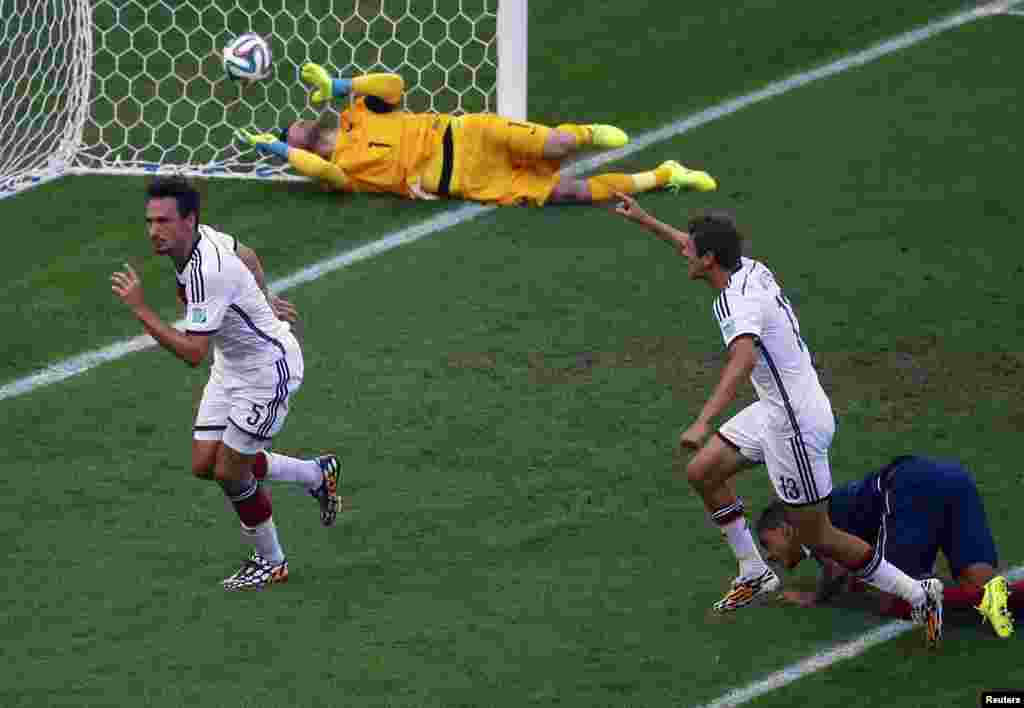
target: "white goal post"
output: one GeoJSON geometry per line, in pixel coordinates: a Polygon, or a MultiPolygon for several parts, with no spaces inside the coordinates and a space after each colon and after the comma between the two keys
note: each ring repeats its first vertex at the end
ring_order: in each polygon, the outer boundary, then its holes
{"type": "Polygon", "coordinates": [[[341,77],[378,70],[399,73],[406,81],[405,107],[411,110],[459,113],[485,111],[526,119],[527,0],[3,0],[4,16],[0,21],[0,199],[69,173],[142,174],[172,172],[198,176],[298,180],[279,165],[233,144],[234,127],[270,130],[315,113],[298,78],[300,64],[314,60],[341,77]],[[269,39],[274,57],[272,77],[252,84],[227,80],[220,62],[220,48],[232,37],[253,30],[269,39]]]}

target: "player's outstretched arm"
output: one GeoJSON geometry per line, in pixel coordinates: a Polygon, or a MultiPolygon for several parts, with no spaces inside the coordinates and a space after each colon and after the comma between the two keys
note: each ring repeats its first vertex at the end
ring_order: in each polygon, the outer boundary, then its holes
{"type": "Polygon", "coordinates": [[[399,75],[384,73],[367,74],[348,79],[330,77],[325,68],[312,62],[308,62],[302,66],[300,73],[302,80],[313,88],[310,98],[314,105],[319,105],[332,99],[342,98],[352,93],[376,97],[393,107],[400,103],[404,88],[404,81],[399,75]]]}
{"type": "Polygon", "coordinates": [[[720,380],[711,396],[705,404],[695,422],[680,434],[680,443],[683,448],[698,449],[710,431],[711,422],[723,412],[732,402],[741,383],[748,378],[756,363],[757,354],[754,337],[742,335],[735,338],[729,347],[729,359],[722,373],[720,380]]]}
{"type": "Polygon", "coordinates": [[[324,182],[336,190],[345,190],[349,183],[348,177],[340,167],[309,151],[289,146],[270,133],[253,133],[240,128],[235,133],[237,139],[244,144],[255,149],[263,154],[271,154],[286,159],[301,174],[324,182]]]}
{"type": "Polygon", "coordinates": [[[198,366],[207,356],[210,344],[209,336],[193,336],[178,330],[163,321],[145,302],[141,279],[129,264],[125,264],[125,271],[119,271],[111,274],[112,290],[133,312],[142,323],[147,332],[164,348],[192,366],[198,366]]]}
{"type": "Polygon", "coordinates": [[[618,203],[614,212],[652,232],[662,240],[679,249],[684,248],[690,239],[688,234],[660,221],[641,208],[632,196],[621,193],[614,193],[618,203]]]}
{"type": "Polygon", "coordinates": [[[359,76],[352,79],[351,84],[351,90],[355,93],[378,98],[393,107],[397,107],[400,103],[404,89],[404,80],[398,74],[380,73],[359,76]]]}

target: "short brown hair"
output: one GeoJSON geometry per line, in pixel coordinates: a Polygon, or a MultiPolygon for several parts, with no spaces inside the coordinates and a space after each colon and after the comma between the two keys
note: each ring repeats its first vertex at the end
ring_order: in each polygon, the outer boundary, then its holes
{"type": "Polygon", "coordinates": [[[698,257],[711,252],[720,266],[728,271],[732,271],[739,267],[742,253],[742,243],[744,239],[739,230],[732,214],[721,210],[708,210],[696,214],[688,222],[687,230],[693,240],[698,257]]]}
{"type": "Polygon", "coordinates": [[[201,202],[200,192],[184,177],[179,175],[156,176],[148,183],[146,191],[146,202],[153,199],[170,198],[175,198],[179,217],[184,218],[191,214],[195,214],[197,226],[198,225],[201,202]]]}

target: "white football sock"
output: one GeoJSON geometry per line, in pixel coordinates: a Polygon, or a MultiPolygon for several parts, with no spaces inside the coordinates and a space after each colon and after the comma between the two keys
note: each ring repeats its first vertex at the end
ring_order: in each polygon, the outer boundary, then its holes
{"type": "Polygon", "coordinates": [[[917,606],[925,601],[926,595],[920,583],[883,558],[878,567],[870,576],[862,578],[863,581],[884,592],[898,596],[907,601],[913,606],[917,606]]]}
{"type": "Polygon", "coordinates": [[[317,460],[302,460],[275,453],[265,452],[267,460],[267,477],[272,480],[277,481],[298,483],[310,490],[316,490],[323,483],[323,476],[317,460]]]}
{"type": "Polygon", "coordinates": [[[242,529],[243,540],[253,544],[256,552],[271,562],[278,563],[284,560],[285,556],[279,541],[275,525],[271,517],[255,527],[248,527],[243,524],[242,529]]]}
{"type": "Polygon", "coordinates": [[[762,574],[767,567],[758,550],[744,517],[741,516],[728,523],[719,527],[740,564],[740,575],[746,577],[762,574]]]}

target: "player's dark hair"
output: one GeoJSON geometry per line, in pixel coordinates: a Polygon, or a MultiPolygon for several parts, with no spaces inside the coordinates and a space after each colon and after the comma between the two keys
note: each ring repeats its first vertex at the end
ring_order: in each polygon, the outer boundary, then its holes
{"type": "Polygon", "coordinates": [[[786,506],[780,500],[776,500],[763,510],[756,524],[756,531],[759,537],[762,532],[781,528],[788,523],[786,516],[786,506]]]}
{"type": "Polygon", "coordinates": [[[186,178],[178,175],[154,177],[147,186],[146,195],[146,202],[152,199],[171,198],[176,200],[178,216],[184,218],[191,214],[195,214],[197,226],[199,221],[201,202],[200,194],[186,178]]]}
{"type": "Polygon", "coordinates": [[[734,218],[729,212],[717,210],[699,212],[689,220],[687,231],[693,240],[698,257],[711,252],[720,266],[726,270],[732,271],[739,267],[742,250],[743,237],[738,228],[734,218]]]}

